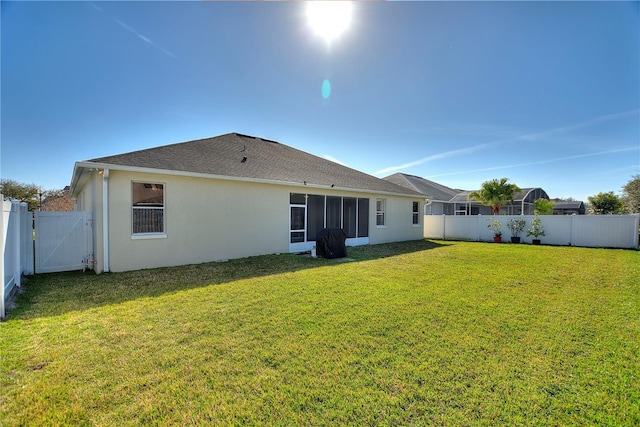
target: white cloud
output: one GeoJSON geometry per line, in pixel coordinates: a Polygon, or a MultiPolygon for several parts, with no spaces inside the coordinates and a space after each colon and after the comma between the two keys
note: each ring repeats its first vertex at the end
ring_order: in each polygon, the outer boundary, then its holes
{"type": "MultiPolygon", "coordinates": [[[[122,28],[138,37],[141,40],[159,50],[169,56],[176,58],[175,54],[159,45],[149,38],[135,30],[134,28],[122,21],[114,17],[111,18],[122,28]]],[[[94,3],[90,2],[90,6],[95,10],[108,16],[109,16],[101,7],[94,3]]]]}
{"type": "Polygon", "coordinates": [[[135,35],[141,40],[161,51],[167,55],[176,58],[176,57],[173,53],[158,45],[150,39],[137,31],[132,27],[122,21],[118,19],[114,18],[114,19],[122,28],[135,35]]]}
{"type": "Polygon", "coordinates": [[[439,177],[472,173],[514,168],[552,163],[562,161],[599,156],[624,152],[636,151],[640,151],[640,147],[623,147],[625,148],[614,149],[592,153],[588,153],[550,159],[538,161],[491,167],[472,170],[467,170],[434,175],[427,177],[430,179],[439,177]]]}
{"type": "MultiPolygon", "coordinates": [[[[500,145],[521,141],[535,141],[550,137],[556,134],[569,132],[592,126],[610,121],[636,116],[640,114],[640,109],[636,109],[623,112],[610,114],[597,117],[589,120],[566,126],[559,127],[537,132],[528,133],[512,137],[500,139],[477,145],[444,152],[426,157],[399,165],[385,168],[373,173],[375,175],[379,175],[406,169],[426,163],[435,160],[470,154],[482,150],[500,145]]],[[[476,170],[477,171],[483,171],[507,168],[512,166],[503,166],[499,167],[476,170]]],[[[568,159],[575,157],[569,157],[568,159]]]]}

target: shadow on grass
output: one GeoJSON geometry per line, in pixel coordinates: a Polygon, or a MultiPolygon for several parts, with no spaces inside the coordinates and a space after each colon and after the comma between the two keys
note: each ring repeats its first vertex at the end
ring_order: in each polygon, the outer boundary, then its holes
{"type": "Polygon", "coordinates": [[[107,305],[116,304],[141,298],[154,297],[185,290],[239,280],[279,274],[326,266],[335,266],[345,261],[358,262],[390,257],[438,248],[446,245],[426,240],[411,241],[354,247],[347,248],[348,260],[332,260],[301,255],[289,254],[257,256],[231,260],[223,263],[217,262],[116,273],[108,273],[96,275],[92,272],[75,272],[42,274],[33,276],[26,280],[23,286],[24,292],[18,295],[15,302],[16,308],[8,312],[6,321],[31,319],[61,315],[73,311],[80,311],[107,305]]]}

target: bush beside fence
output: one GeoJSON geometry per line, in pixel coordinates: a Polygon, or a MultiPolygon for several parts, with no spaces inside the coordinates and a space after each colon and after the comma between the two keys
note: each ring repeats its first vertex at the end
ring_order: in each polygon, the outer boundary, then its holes
{"type": "MultiPolygon", "coordinates": [[[[581,215],[559,216],[544,215],[540,217],[546,235],[541,237],[542,244],[571,246],[638,249],[639,241],[640,214],[634,215],[581,215]]],[[[508,218],[521,218],[526,220],[525,230],[521,235],[521,243],[531,243],[533,238],[527,235],[526,231],[530,228],[533,215],[511,216],[506,215],[492,216],[481,215],[475,216],[427,215],[424,218],[424,237],[433,239],[479,241],[493,242],[493,232],[487,227],[489,223],[488,219],[499,219],[502,224],[502,233],[503,241],[509,241],[511,234],[507,225],[508,218]]]]}

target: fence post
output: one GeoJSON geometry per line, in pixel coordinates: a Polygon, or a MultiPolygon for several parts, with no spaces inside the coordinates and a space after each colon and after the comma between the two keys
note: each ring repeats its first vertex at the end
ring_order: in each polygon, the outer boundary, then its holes
{"type": "Polygon", "coordinates": [[[574,242],[575,226],[575,215],[571,215],[570,227],[570,231],[569,240],[570,240],[569,244],[570,246],[574,246],[574,242]]]}
{"type": "Polygon", "coordinates": [[[20,238],[21,246],[21,272],[28,276],[34,274],[34,252],[33,229],[33,213],[28,210],[28,203],[21,203],[20,207],[21,211],[21,234],[20,238]]]}
{"type": "Polygon", "coordinates": [[[15,217],[15,221],[13,231],[12,229],[14,240],[16,243],[13,249],[14,253],[14,264],[13,268],[14,274],[14,280],[15,286],[20,287],[21,285],[21,275],[22,271],[21,266],[21,230],[21,224],[20,201],[12,201],[12,213],[15,217]]]}
{"type": "Polygon", "coordinates": [[[444,213],[442,216],[443,220],[442,233],[442,239],[445,240],[446,240],[446,221],[447,217],[444,213]]]}

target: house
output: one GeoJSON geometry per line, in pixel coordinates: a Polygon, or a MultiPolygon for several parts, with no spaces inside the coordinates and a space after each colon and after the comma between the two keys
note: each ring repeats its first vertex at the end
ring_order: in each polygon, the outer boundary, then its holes
{"type": "Polygon", "coordinates": [[[451,215],[455,214],[454,205],[449,201],[462,191],[454,189],[418,176],[401,173],[397,173],[382,179],[419,192],[425,197],[425,204],[424,215],[439,215],[446,214],[451,215]]]}
{"type": "MultiPolygon", "coordinates": [[[[543,199],[549,199],[549,195],[541,188],[536,187],[532,188],[524,188],[514,196],[513,200],[500,208],[500,214],[511,215],[533,215],[535,208],[534,200],[543,199]]],[[[477,201],[467,198],[472,191],[463,191],[450,200],[454,207],[455,215],[492,215],[492,208],[477,201]]]]}
{"type": "MultiPolygon", "coordinates": [[[[469,198],[470,191],[456,190],[417,176],[400,173],[397,173],[382,179],[419,192],[427,198],[424,215],[492,215],[492,208],[469,198]]],[[[513,201],[501,207],[500,213],[510,215],[533,215],[535,206],[534,202],[538,199],[550,199],[547,194],[542,188],[525,188],[515,195],[513,201]]]]}
{"type": "Polygon", "coordinates": [[[567,201],[558,199],[554,199],[553,215],[582,215],[586,214],[586,208],[584,202],[580,201],[567,201]]]}
{"type": "Polygon", "coordinates": [[[314,245],[317,234],[324,228],[342,228],[347,236],[347,246],[422,239],[422,213],[424,198],[420,193],[296,149],[278,142],[252,136],[231,133],[215,137],[174,144],[75,163],[70,191],[77,210],[92,212],[95,268],[97,272],[120,271],[197,263],[266,254],[309,251],[314,245]]]}

